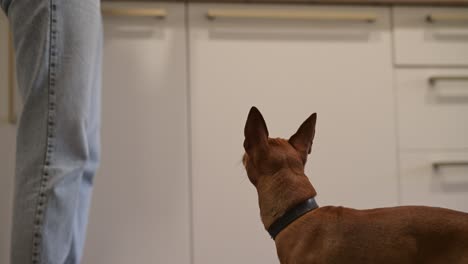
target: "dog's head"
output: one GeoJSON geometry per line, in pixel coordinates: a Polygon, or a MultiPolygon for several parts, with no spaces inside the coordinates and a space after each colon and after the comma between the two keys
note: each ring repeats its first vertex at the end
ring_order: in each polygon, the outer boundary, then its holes
{"type": "Polygon", "coordinates": [[[245,153],[243,157],[243,163],[245,167],[250,181],[256,186],[261,181],[271,181],[273,177],[295,177],[295,175],[304,176],[304,167],[309,153],[310,155],[313,140],[315,133],[315,128],[317,116],[316,113],[312,114],[299,128],[297,132],[288,140],[279,138],[269,138],[268,130],[264,119],[262,115],[256,107],[252,107],[248,116],[244,132],[245,136],[244,145],[245,153]]]}

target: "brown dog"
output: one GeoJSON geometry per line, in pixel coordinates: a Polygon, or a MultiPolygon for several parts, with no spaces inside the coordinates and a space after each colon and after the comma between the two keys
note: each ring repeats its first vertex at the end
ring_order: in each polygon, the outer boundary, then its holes
{"type": "Polygon", "coordinates": [[[249,179],[257,189],[262,222],[275,240],[278,256],[282,264],[320,263],[397,264],[414,263],[431,264],[435,263],[452,264],[468,263],[468,214],[447,209],[417,206],[410,206],[363,210],[329,206],[318,208],[314,200],[316,191],[304,173],[304,167],[307,157],[310,152],[315,132],[316,114],[310,116],[289,140],[269,138],[266,124],[260,112],[254,106],[250,111],[245,128],[244,155],[243,160],[249,179]]]}

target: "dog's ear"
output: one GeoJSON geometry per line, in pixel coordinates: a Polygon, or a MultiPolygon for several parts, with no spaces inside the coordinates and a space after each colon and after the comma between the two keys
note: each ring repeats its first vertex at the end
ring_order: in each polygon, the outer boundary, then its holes
{"type": "Polygon", "coordinates": [[[299,128],[297,132],[289,139],[289,143],[300,153],[304,163],[305,163],[307,159],[307,155],[310,154],[315,133],[315,127],[318,114],[314,113],[306,120],[303,123],[299,128]]]}
{"type": "Polygon", "coordinates": [[[268,143],[268,139],[269,133],[264,119],[261,113],[256,107],[252,107],[249,112],[244,131],[245,138],[244,143],[244,149],[248,152],[255,147],[266,147],[268,143]]]}

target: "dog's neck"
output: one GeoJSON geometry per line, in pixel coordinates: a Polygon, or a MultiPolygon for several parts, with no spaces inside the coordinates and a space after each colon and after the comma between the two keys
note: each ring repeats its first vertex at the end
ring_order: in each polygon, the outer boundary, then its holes
{"type": "Polygon", "coordinates": [[[292,174],[291,171],[283,170],[272,176],[268,176],[269,180],[259,180],[256,187],[258,193],[261,218],[266,230],[279,218],[286,213],[286,211],[300,203],[305,201],[308,199],[316,196],[316,191],[305,174],[292,174]]]}

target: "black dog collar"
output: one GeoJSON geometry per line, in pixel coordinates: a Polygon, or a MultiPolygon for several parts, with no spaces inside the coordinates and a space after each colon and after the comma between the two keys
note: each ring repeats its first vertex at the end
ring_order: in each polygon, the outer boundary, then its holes
{"type": "Polygon", "coordinates": [[[319,207],[317,203],[314,198],[311,198],[301,203],[289,210],[282,216],[278,219],[269,227],[268,231],[273,240],[274,240],[277,235],[285,228],[294,221],[300,217],[308,212],[318,208],[319,207]]]}

